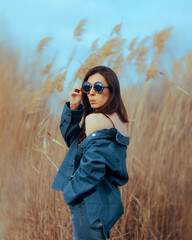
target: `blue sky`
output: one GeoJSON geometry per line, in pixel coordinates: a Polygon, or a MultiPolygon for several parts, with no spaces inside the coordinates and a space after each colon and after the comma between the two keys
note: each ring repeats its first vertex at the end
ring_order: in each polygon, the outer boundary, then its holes
{"type": "Polygon", "coordinates": [[[49,50],[52,55],[57,52],[59,61],[66,62],[75,45],[78,45],[82,52],[88,51],[93,41],[99,37],[100,44],[109,37],[111,31],[115,25],[122,23],[122,36],[131,41],[135,37],[142,39],[147,36],[151,36],[156,32],[160,31],[170,26],[174,26],[173,35],[174,41],[173,46],[179,55],[183,55],[187,51],[192,49],[192,36],[191,32],[192,26],[192,13],[191,15],[192,4],[192,0],[163,0],[159,1],[151,0],[71,0],[9,0],[1,2],[0,15],[0,29],[5,28],[20,48],[35,50],[40,40],[46,37],[52,37],[53,39],[49,46],[49,50]],[[79,21],[84,18],[87,18],[86,28],[81,42],[77,43],[74,39],[73,32],[79,21]]]}

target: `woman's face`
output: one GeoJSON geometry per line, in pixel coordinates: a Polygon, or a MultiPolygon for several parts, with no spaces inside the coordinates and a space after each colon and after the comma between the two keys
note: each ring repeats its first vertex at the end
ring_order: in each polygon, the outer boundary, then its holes
{"type": "MultiPolygon", "coordinates": [[[[97,93],[94,89],[93,87],[92,87],[90,91],[87,95],[91,106],[93,109],[97,109],[100,108],[106,103],[110,96],[110,93],[109,88],[104,88],[102,92],[101,93],[97,93]]],[[[108,84],[105,79],[101,74],[97,73],[95,74],[90,76],[87,81],[88,82],[93,86],[96,82],[100,82],[103,83],[104,86],[108,86],[108,84]]]]}

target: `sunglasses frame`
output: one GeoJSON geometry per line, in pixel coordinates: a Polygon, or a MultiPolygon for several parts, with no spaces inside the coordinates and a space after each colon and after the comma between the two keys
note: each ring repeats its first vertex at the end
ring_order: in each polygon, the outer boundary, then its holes
{"type": "Polygon", "coordinates": [[[104,86],[104,84],[102,82],[98,81],[93,84],[95,85],[91,85],[89,82],[85,81],[87,82],[84,82],[82,86],[82,90],[85,94],[89,94],[93,86],[94,91],[97,93],[102,93],[104,89],[105,88],[109,88],[109,86],[104,86]],[[89,83],[90,87],[90,90],[87,92],[83,90],[83,86],[85,83],[89,83]],[[101,83],[102,87],[101,91],[97,91],[95,88],[95,86],[97,83],[101,83]]]}

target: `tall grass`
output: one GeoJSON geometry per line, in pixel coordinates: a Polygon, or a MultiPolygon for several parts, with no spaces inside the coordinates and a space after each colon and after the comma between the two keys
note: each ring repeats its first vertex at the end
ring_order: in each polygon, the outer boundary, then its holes
{"type": "MultiPolygon", "coordinates": [[[[172,63],[171,75],[161,71],[159,56],[163,56],[163,48],[171,33],[171,29],[166,29],[152,37],[148,37],[138,42],[138,39],[134,39],[127,45],[127,40],[120,38],[121,23],[113,28],[110,37],[102,46],[98,47],[98,39],[92,43],[90,54],[74,73],[74,77],[67,82],[67,73],[74,56],[71,57],[65,67],[56,71],[50,71],[55,58],[45,66],[41,58],[35,58],[33,64],[25,64],[21,70],[19,63],[20,55],[10,46],[6,46],[2,40],[0,47],[0,137],[0,150],[1,154],[0,183],[1,190],[0,197],[0,238],[5,240],[20,239],[72,239],[71,215],[63,200],[62,193],[51,190],[51,186],[57,171],[66,153],[67,149],[59,131],[60,116],[63,105],[75,83],[82,79],[85,73],[90,67],[101,64],[108,65],[116,71],[120,79],[122,88],[122,94],[128,113],[130,122],[129,126],[130,142],[127,159],[127,166],[130,178],[128,184],[121,188],[122,198],[126,212],[111,231],[111,239],[162,239],[183,239],[187,240],[191,238],[191,226],[192,212],[191,207],[192,191],[190,185],[192,178],[192,130],[191,126],[192,106],[191,88],[192,68],[192,52],[188,53],[180,59],[172,63]],[[137,84],[133,81],[133,77],[137,79],[137,84]],[[134,73],[131,69],[135,69],[134,73]]],[[[74,31],[74,35],[77,41],[81,41],[84,25],[86,21],[82,20],[74,31]]],[[[42,54],[43,47],[49,43],[50,38],[45,38],[40,43],[35,54],[42,54]]]]}

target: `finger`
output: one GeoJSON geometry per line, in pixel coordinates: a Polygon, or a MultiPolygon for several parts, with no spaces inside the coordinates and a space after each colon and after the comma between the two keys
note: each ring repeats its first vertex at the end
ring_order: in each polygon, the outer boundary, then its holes
{"type": "Polygon", "coordinates": [[[78,96],[80,94],[76,92],[73,92],[69,95],[74,96],[78,96]]]}
{"type": "Polygon", "coordinates": [[[80,92],[81,91],[81,87],[76,87],[76,89],[75,87],[73,91],[76,92],[80,92]]]}

